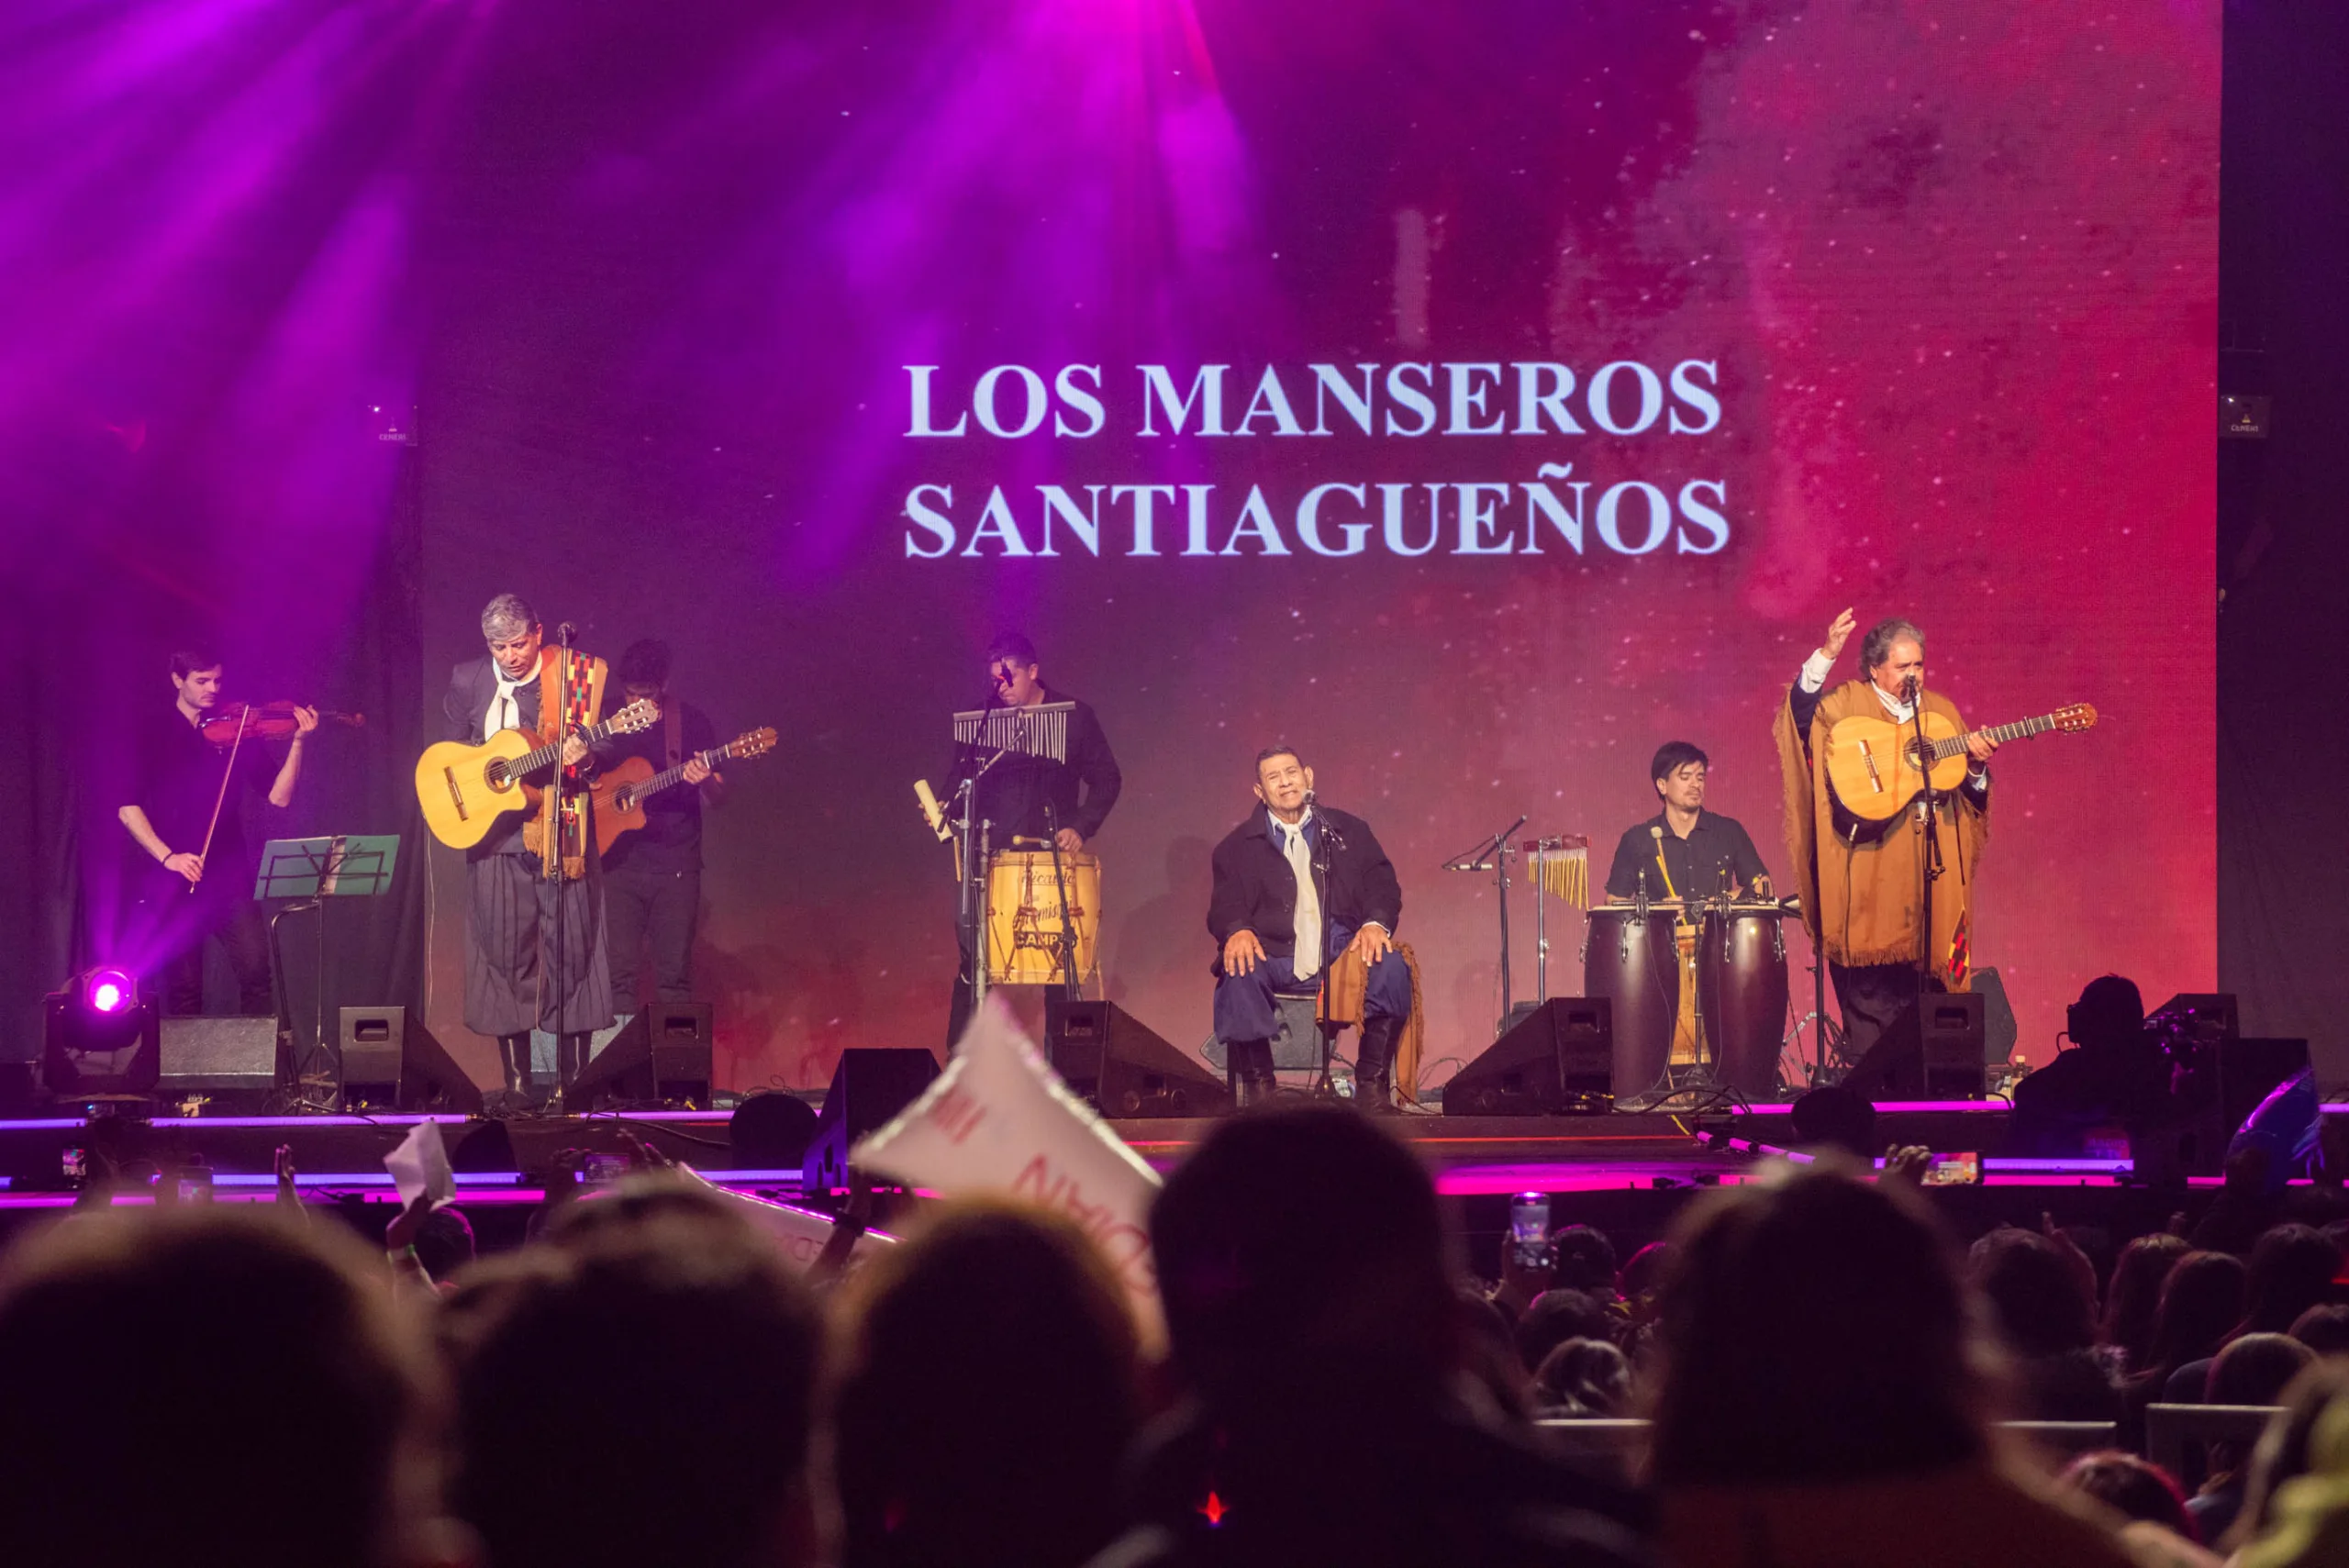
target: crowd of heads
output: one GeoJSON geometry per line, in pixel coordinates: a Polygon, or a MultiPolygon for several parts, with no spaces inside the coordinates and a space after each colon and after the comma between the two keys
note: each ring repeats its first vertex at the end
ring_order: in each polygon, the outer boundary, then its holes
{"type": "Polygon", "coordinates": [[[1296,1562],[1591,1563],[1865,1561],[1924,1509],[1964,1521],[1900,1560],[2123,1562],[2239,1551],[2247,1568],[2319,1560],[2349,1477],[2349,1321],[2337,1232],[2279,1223],[2238,1256],[2166,1229],[2124,1240],[2046,1224],[1993,1229],[1962,1247],[1918,1186],[1831,1154],[1696,1198],[1663,1240],[1563,1223],[1531,1259],[1505,1247],[1497,1283],[1473,1277],[1457,1220],[1404,1143],[1341,1106],[1277,1106],[1222,1123],[1168,1179],[1149,1220],[1163,1316],[1142,1316],[1080,1229],[1008,1201],[930,1205],[855,1267],[812,1274],[712,1189],[655,1174],[551,1210],[524,1246],[480,1256],[456,1212],[415,1228],[412,1259],[440,1287],[419,1292],[334,1218],[233,1205],[86,1211],[17,1241],[0,1268],[0,1561],[94,1564],[781,1568],[1296,1562]],[[2148,1411],[2185,1402],[2276,1409],[2261,1436],[2242,1426],[2167,1466],[2144,1451],[2148,1411]],[[2111,1440],[2065,1461],[2018,1435],[2026,1420],[2103,1423],[2111,1440]],[[1575,1433],[1645,1422],[1604,1456],[1575,1433]]]}

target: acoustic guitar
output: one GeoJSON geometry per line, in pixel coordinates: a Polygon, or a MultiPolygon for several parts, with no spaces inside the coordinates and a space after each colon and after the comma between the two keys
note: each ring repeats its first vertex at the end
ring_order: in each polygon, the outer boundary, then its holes
{"type": "MultiPolygon", "coordinates": [[[[561,740],[540,744],[539,738],[519,728],[501,730],[478,746],[462,741],[439,742],[428,748],[417,765],[416,779],[419,804],[428,828],[442,844],[467,849],[484,840],[505,814],[533,806],[544,791],[522,783],[525,777],[559,760],[561,740]]],[[[615,735],[641,731],[659,720],[659,707],[649,699],[637,699],[600,724],[578,733],[591,745],[615,735]]]]}
{"type": "MultiPolygon", "coordinates": [[[[592,790],[598,854],[607,854],[620,837],[645,826],[644,800],[682,782],[686,762],[655,774],[648,759],[629,756],[598,777],[592,790]]],[[[700,752],[689,760],[714,766],[724,760],[743,760],[768,752],[777,742],[777,731],[770,727],[744,733],[725,745],[700,752]]]]}
{"type": "MultiPolygon", "coordinates": [[[[1915,724],[1897,725],[1887,718],[1863,715],[1848,717],[1833,725],[1826,737],[1824,770],[1831,791],[1837,836],[1855,844],[1880,839],[1924,789],[1915,724]]],[[[1930,753],[1930,779],[1936,793],[1958,789],[1969,770],[1966,739],[1943,714],[1928,709],[1922,717],[1930,753]]],[[[2093,706],[2075,703],[2043,716],[1978,731],[1998,743],[2049,732],[2080,733],[2094,727],[2099,717],[2093,706]]]]}

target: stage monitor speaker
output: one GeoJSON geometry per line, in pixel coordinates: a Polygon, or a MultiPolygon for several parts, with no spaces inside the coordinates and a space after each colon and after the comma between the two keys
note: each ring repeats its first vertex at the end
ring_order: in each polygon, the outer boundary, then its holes
{"type": "Polygon", "coordinates": [[[842,1052],[806,1152],[803,1168],[803,1193],[813,1197],[846,1185],[849,1151],[864,1136],[885,1125],[916,1099],[940,1073],[937,1061],[929,1050],[915,1048],[851,1048],[842,1052]]]}
{"type": "Polygon", "coordinates": [[[1843,1086],[1876,1100],[1939,1100],[1982,1097],[1986,1091],[1985,1059],[1986,998],[1976,994],[1926,992],[1901,1012],[1843,1081],[1843,1086]]]}
{"type": "Polygon", "coordinates": [[[1542,1004],[1497,1040],[1443,1086],[1442,1109],[1446,1116],[1509,1116],[1551,1115],[1605,1108],[1612,1088],[1613,1050],[1611,999],[1555,997],[1542,1004]]]}
{"type": "Polygon", "coordinates": [[[607,1103],[646,1105],[682,1102],[697,1108],[710,1105],[713,1062],[712,1006],[707,1003],[654,1003],[642,1008],[596,1053],[565,1094],[566,1108],[584,1111],[607,1103]]]}
{"type": "Polygon", "coordinates": [[[1049,1038],[1049,1061],[1070,1089],[1110,1118],[1204,1118],[1228,1113],[1233,1104],[1226,1081],[1141,1023],[1114,1002],[1070,1003],[1061,1009],[1058,1031],[1049,1038]]]}
{"type": "Polygon", "coordinates": [[[139,996],[132,1009],[102,1020],[86,1016],[74,992],[50,993],[45,999],[42,1079],[50,1095],[61,1098],[145,1095],[156,1090],[161,1072],[160,1008],[154,997],[139,996]]]}
{"type": "Polygon", "coordinates": [[[344,1006],[339,1012],[339,1053],[343,1106],[349,1110],[443,1110],[473,1115],[483,1109],[483,1092],[417,1017],[401,1006],[344,1006]]]}
{"type": "Polygon", "coordinates": [[[278,1020],[272,1016],[189,1016],[161,1019],[159,1095],[171,1100],[199,1096],[225,1100],[236,1108],[259,1111],[282,1082],[278,1020]]]}
{"type": "Polygon", "coordinates": [[[1989,967],[1974,970],[1969,984],[1969,990],[1983,996],[1985,1023],[1984,1048],[1986,1063],[1994,1065],[2009,1062],[2019,1038],[2019,1027],[1998,968],[1989,967]]]}

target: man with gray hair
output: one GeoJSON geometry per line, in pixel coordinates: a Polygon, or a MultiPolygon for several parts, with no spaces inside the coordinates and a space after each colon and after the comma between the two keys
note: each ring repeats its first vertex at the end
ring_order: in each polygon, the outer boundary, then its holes
{"type": "Polygon", "coordinates": [[[1844,1052],[1856,1062],[1916,1000],[1919,990],[1965,991],[1973,975],[1973,872],[1989,835],[1989,755],[1998,746],[1987,735],[1970,735],[1951,700],[1924,687],[1924,633],[1907,619],[1883,619],[1861,639],[1862,676],[1828,689],[1828,673],[1858,622],[1844,609],[1778,705],[1778,761],[1786,784],[1787,849],[1801,887],[1804,924],[1825,953],[1844,1017],[1844,1052]],[[1823,765],[1829,735],[1842,720],[1861,716],[1913,727],[1920,708],[1942,716],[1966,742],[1966,782],[1941,799],[1929,841],[1921,802],[1875,840],[1840,829],[1823,765]],[[1933,877],[1933,926],[1923,925],[1928,868],[1933,877]]]}
{"type": "Polygon", "coordinates": [[[1856,1062],[1918,998],[1919,989],[1966,990],[1971,973],[1970,896],[1973,878],[1986,836],[1990,779],[1986,766],[1997,743],[1984,733],[1968,734],[1954,703],[1923,686],[1924,633],[1905,618],[1881,620],[1862,639],[1863,676],[1829,689],[1827,675],[1857,623],[1848,607],[1836,617],[1781,704],[1775,728],[1784,777],[1787,842],[1807,929],[1825,954],[1842,1011],[1848,1057],[1856,1062]],[[1943,717],[1965,740],[1970,762],[1965,784],[1941,799],[1928,840],[1921,801],[1873,841],[1840,828],[1822,767],[1828,735],[1842,719],[1862,717],[1913,727],[1920,708],[1943,717]],[[1929,864],[1932,865],[1929,911],[1925,893],[1929,864]]]}
{"type": "MultiPolygon", "coordinates": [[[[600,869],[591,824],[584,837],[584,876],[550,878],[526,843],[524,813],[516,813],[466,852],[468,886],[465,1021],[473,1031],[497,1039],[507,1102],[526,1101],[531,1092],[531,1030],[541,1027],[559,1037],[559,1083],[567,1084],[585,1062],[589,1035],[613,1018],[600,869]],[[560,929],[562,951],[552,951],[560,929]]],[[[447,739],[478,744],[505,728],[539,731],[546,670],[542,630],[534,610],[516,594],[493,597],[481,615],[485,654],[455,666],[443,706],[447,739]]],[[[596,766],[597,754],[573,733],[563,741],[562,765],[596,766]]],[[[528,781],[543,784],[553,770],[528,781]]]]}

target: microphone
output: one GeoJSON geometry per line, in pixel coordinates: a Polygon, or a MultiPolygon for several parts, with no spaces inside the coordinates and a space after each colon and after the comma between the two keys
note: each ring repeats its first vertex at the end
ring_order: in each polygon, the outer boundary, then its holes
{"type": "Polygon", "coordinates": [[[578,635],[579,629],[574,623],[566,620],[560,623],[556,630],[557,641],[567,648],[574,641],[578,635]]]}
{"type": "Polygon", "coordinates": [[[1904,681],[1905,700],[1913,705],[1919,696],[1920,677],[1912,673],[1904,681]]]}

